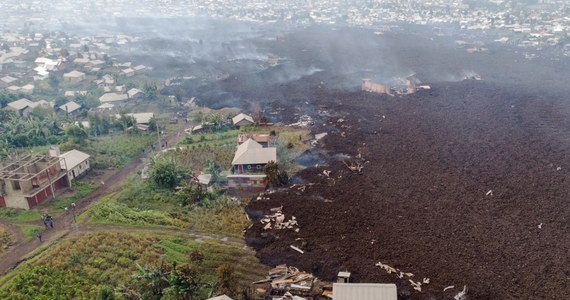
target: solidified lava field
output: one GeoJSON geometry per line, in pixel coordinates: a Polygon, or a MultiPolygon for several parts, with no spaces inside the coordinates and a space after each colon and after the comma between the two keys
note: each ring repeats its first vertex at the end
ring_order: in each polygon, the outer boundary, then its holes
{"type": "Polygon", "coordinates": [[[186,75],[194,74],[202,79],[184,82],[181,89],[200,104],[212,107],[235,106],[247,111],[259,103],[272,122],[292,123],[305,113],[314,118],[311,133],[329,133],[312,151],[324,164],[304,169],[293,180],[306,186],[285,187],[250,203],[246,209],[255,222],[245,235],[247,243],[256,249],[258,257],[269,266],[285,263],[332,281],[339,271],[349,270],[356,282],[396,282],[400,299],[450,299],[467,285],[469,299],[570,299],[570,217],[569,200],[570,142],[569,59],[548,57],[526,62],[521,49],[490,43],[488,53],[469,54],[454,43],[456,39],[480,41],[487,33],[458,32],[456,36],[439,36],[427,29],[412,28],[412,32],[398,31],[375,35],[372,30],[314,27],[290,31],[264,29],[242,39],[236,33],[227,44],[206,41],[192,44],[194,53],[208,53],[207,45],[229,52],[212,61],[197,56],[193,61],[183,57],[178,61],[186,75]],[[358,87],[364,76],[380,82],[395,76],[406,76],[413,73],[433,88],[411,95],[394,97],[363,92],[358,87]],[[295,215],[301,230],[263,230],[259,218],[281,205],[287,220],[295,215]],[[414,280],[431,279],[419,293],[408,282],[375,266],[378,261],[414,275],[414,280]],[[278,66],[268,67],[263,60],[233,58],[250,50],[249,57],[279,56],[278,66]],[[483,77],[483,81],[461,80],[461,72],[473,69],[483,77]],[[354,173],[344,165],[359,162],[364,166],[361,174],[354,173]],[[302,248],[305,254],[294,251],[290,245],[302,248]],[[221,80],[208,81],[203,78],[216,78],[225,73],[221,80]],[[444,292],[444,287],[456,286],[444,292]]]}
{"type": "Polygon", "coordinates": [[[449,299],[467,284],[470,299],[570,299],[570,248],[568,158],[570,143],[567,117],[570,112],[570,104],[531,97],[522,92],[475,81],[432,85],[432,93],[424,91],[401,98],[362,92],[321,91],[314,94],[317,104],[326,105],[333,115],[314,127],[313,132],[329,132],[318,148],[328,165],[305,169],[298,176],[306,185],[305,191],[289,187],[262,197],[267,199],[251,202],[247,211],[257,219],[271,208],[282,206],[287,219],[295,215],[301,230],[264,230],[258,221],[246,234],[247,243],[255,248],[263,262],[272,265],[286,263],[333,281],[338,271],[350,270],[357,282],[397,282],[401,299],[449,299]],[[422,293],[413,290],[408,282],[375,266],[378,261],[415,274],[415,280],[430,278],[432,283],[422,286],[422,293]],[[342,161],[348,162],[364,162],[363,174],[352,173],[342,161]],[[304,255],[292,250],[289,245],[303,247],[304,255]],[[442,292],[443,288],[451,285],[457,288],[442,292]],[[323,170],[331,170],[330,177],[325,176],[323,170]]]}

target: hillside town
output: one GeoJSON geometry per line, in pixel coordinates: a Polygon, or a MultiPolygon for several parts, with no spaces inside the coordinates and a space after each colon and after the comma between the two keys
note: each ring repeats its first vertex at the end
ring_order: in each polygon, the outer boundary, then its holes
{"type": "Polygon", "coordinates": [[[358,300],[562,298],[568,293],[565,254],[570,239],[560,239],[567,231],[566,192],[567,165],[566,120],[568,115],[566,75],[570,54],[570,2],[563,0],[520,0],[256,1],[196,0],[24,1],[0,1],[0,298],[28,299],[37,295],[58,299],[358,300]]]}

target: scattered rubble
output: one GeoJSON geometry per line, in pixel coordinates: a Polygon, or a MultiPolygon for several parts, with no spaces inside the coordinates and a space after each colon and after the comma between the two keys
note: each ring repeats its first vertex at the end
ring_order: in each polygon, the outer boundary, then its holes
{"type": "Polygon", "coordinates": [[[278,229],[292,229],[297,232],[299,231],[298,224],[295,216],[291,216],[291,220],[285,221],[285,216],[282,212],[283,206],[279,207],[271,208],[270,210],[273,214],[269,215],[265,215],[260,221],[264,225],[263,230],[278,229]]]}
{"type": "Polygon", "coordinates": [[[314,183],[310,183],[305,185],[299,184],[294,184],[289,187],[291,189],[296,189],[296,190],[304,192],[307,186],[311,186],[315,184],[314,183]]]}
{"type": "Polygon", "coordinates": [[[311,116],[306,115],[302,115],[301,117],[300,115],[298,122],[289,124],[285,126],[287,126],[294,127],[292,126],[307,127],[311,125],[314,125],[314,122],[311,116]]]}
{"type": "Polygon", "coordinates": [[[347,168],[353,172],[360,174],[362,174],[363,167],[364,167],[362,163],[358,162],[351,162],[350,165],[346,163],[347,162],[343,160],[343,162],[347,168]]]}
{"type": "Polygon", "coordinates": [[[415,291],[422,292],[422,287],[421,289],[422,284],[429,284],[431,279],[427,278],[423,278],[422,281],[415,281],[411,279],[414,275],[413,273],[405,272],[402,271],[398,269],[382,263],[380,262],[379,262],[375,265],[383,269],[389,274],[395,274],[401,279],[405,277],[407,277],[409,282],[412,286],[415,291]]]}
{"type": "MultiPolygon", "coordinates": [[[[312,296],[320,294],[320,289],[317,291],[313,290],[318,279],[311,274],[304,272],[300,272],[296,267],[289,267],[283,263],[268,271],[268,275],[265,279],[254,282],[253,284],[264,284],[269,283],[269,289],[256,289],[260,292],[264,292],[270,295],[264,299],[280,300],[296,300],[307,299],[305,297],[309,297],[308,299],[313,299],[312,296]]],[[[291,245],[291,247],[298,251],[303,251],[291,245]]]]}
{"type": "Polygon", "coordinates": [[[455,295],[454,298],[456,300],[465,300],[466,298],[466,297],[468,290],[466,285],[465,285],[462,291],[455,295]]]}
{"type": "Polygon", "coordinates": [[[302,254],[304,254],[304,251],[297,247],[293,245],[290,245],[290,249],[291,248],[296,251],[302,254]]]}

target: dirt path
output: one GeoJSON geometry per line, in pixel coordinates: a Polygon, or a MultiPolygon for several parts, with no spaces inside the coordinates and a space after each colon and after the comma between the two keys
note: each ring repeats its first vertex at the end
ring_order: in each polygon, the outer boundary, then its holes
{"type": "MultiPolygon", "coordinates": [[[[91,231],[98,230],[96,226],[74,223],[74,215],[78,216],[82,213],[93,203],[99,200],[103,196],[120,190],[126,178],[135,173],[137,169],[142,169],[144,165],[143,159],[148,156],[149,150],[132,160],[122,169],[115,172],[107,178],[91,193],[78,202],[75,210],[75,214],[71,211],[54,217],[55,224],[54,228],[45,229],[42,233],[42,239],[41,243],[37,238],[25,241],[19,230],[13,230],[17,235],[17,244],[8,249],[0,261],[0,276],[4,275],[25,260],[27,256],[40,246],[46,244],[51,245],[56,241],[68,235],[71,231],[83,233],[91,231]]],[[[183,135],[185,128],[181,128],[170,134],[164,139],[171,145],[176,144],[183,135]]],[[[101,225],[99,229],[127,230],[132,231],[148,231],[144,228],[136,229],[118,226],[105,226],[101,225]]],[[[42,225],[41,220],[37,220],[37,225],[42,225]]],[[[206,237],[212,238],[216,238],[214,234],[206,237]]],[[[4,224],[11,224],[11,222],[1,221],[4,224]]],[[[200,236],[199,232],[192,235],[200,236]]],[[[13,225],[9,225],[11,229],[14,229],[13,225]]],[[[227,237],[219,237],[220,240],[227,237]]],[[[179,232],[184,233],[181,229],[179,232]]],[[[147,229],[152,231],[155,229],[147,229]]]]}

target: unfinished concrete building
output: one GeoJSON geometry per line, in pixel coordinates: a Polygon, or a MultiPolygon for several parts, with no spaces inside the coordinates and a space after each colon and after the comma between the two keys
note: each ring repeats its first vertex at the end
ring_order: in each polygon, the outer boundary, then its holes
{"type": "Polygon", "coordinates": [[[6,207],[24,209],[29,209],[46,199],[55,197],[56,191],[69,186],[67,173],[60,165],[65,164],[65,160],[61,158],[35,154],[18,157],[8,162],[3,162],[0,166],[0,207],[6,207]]]}

